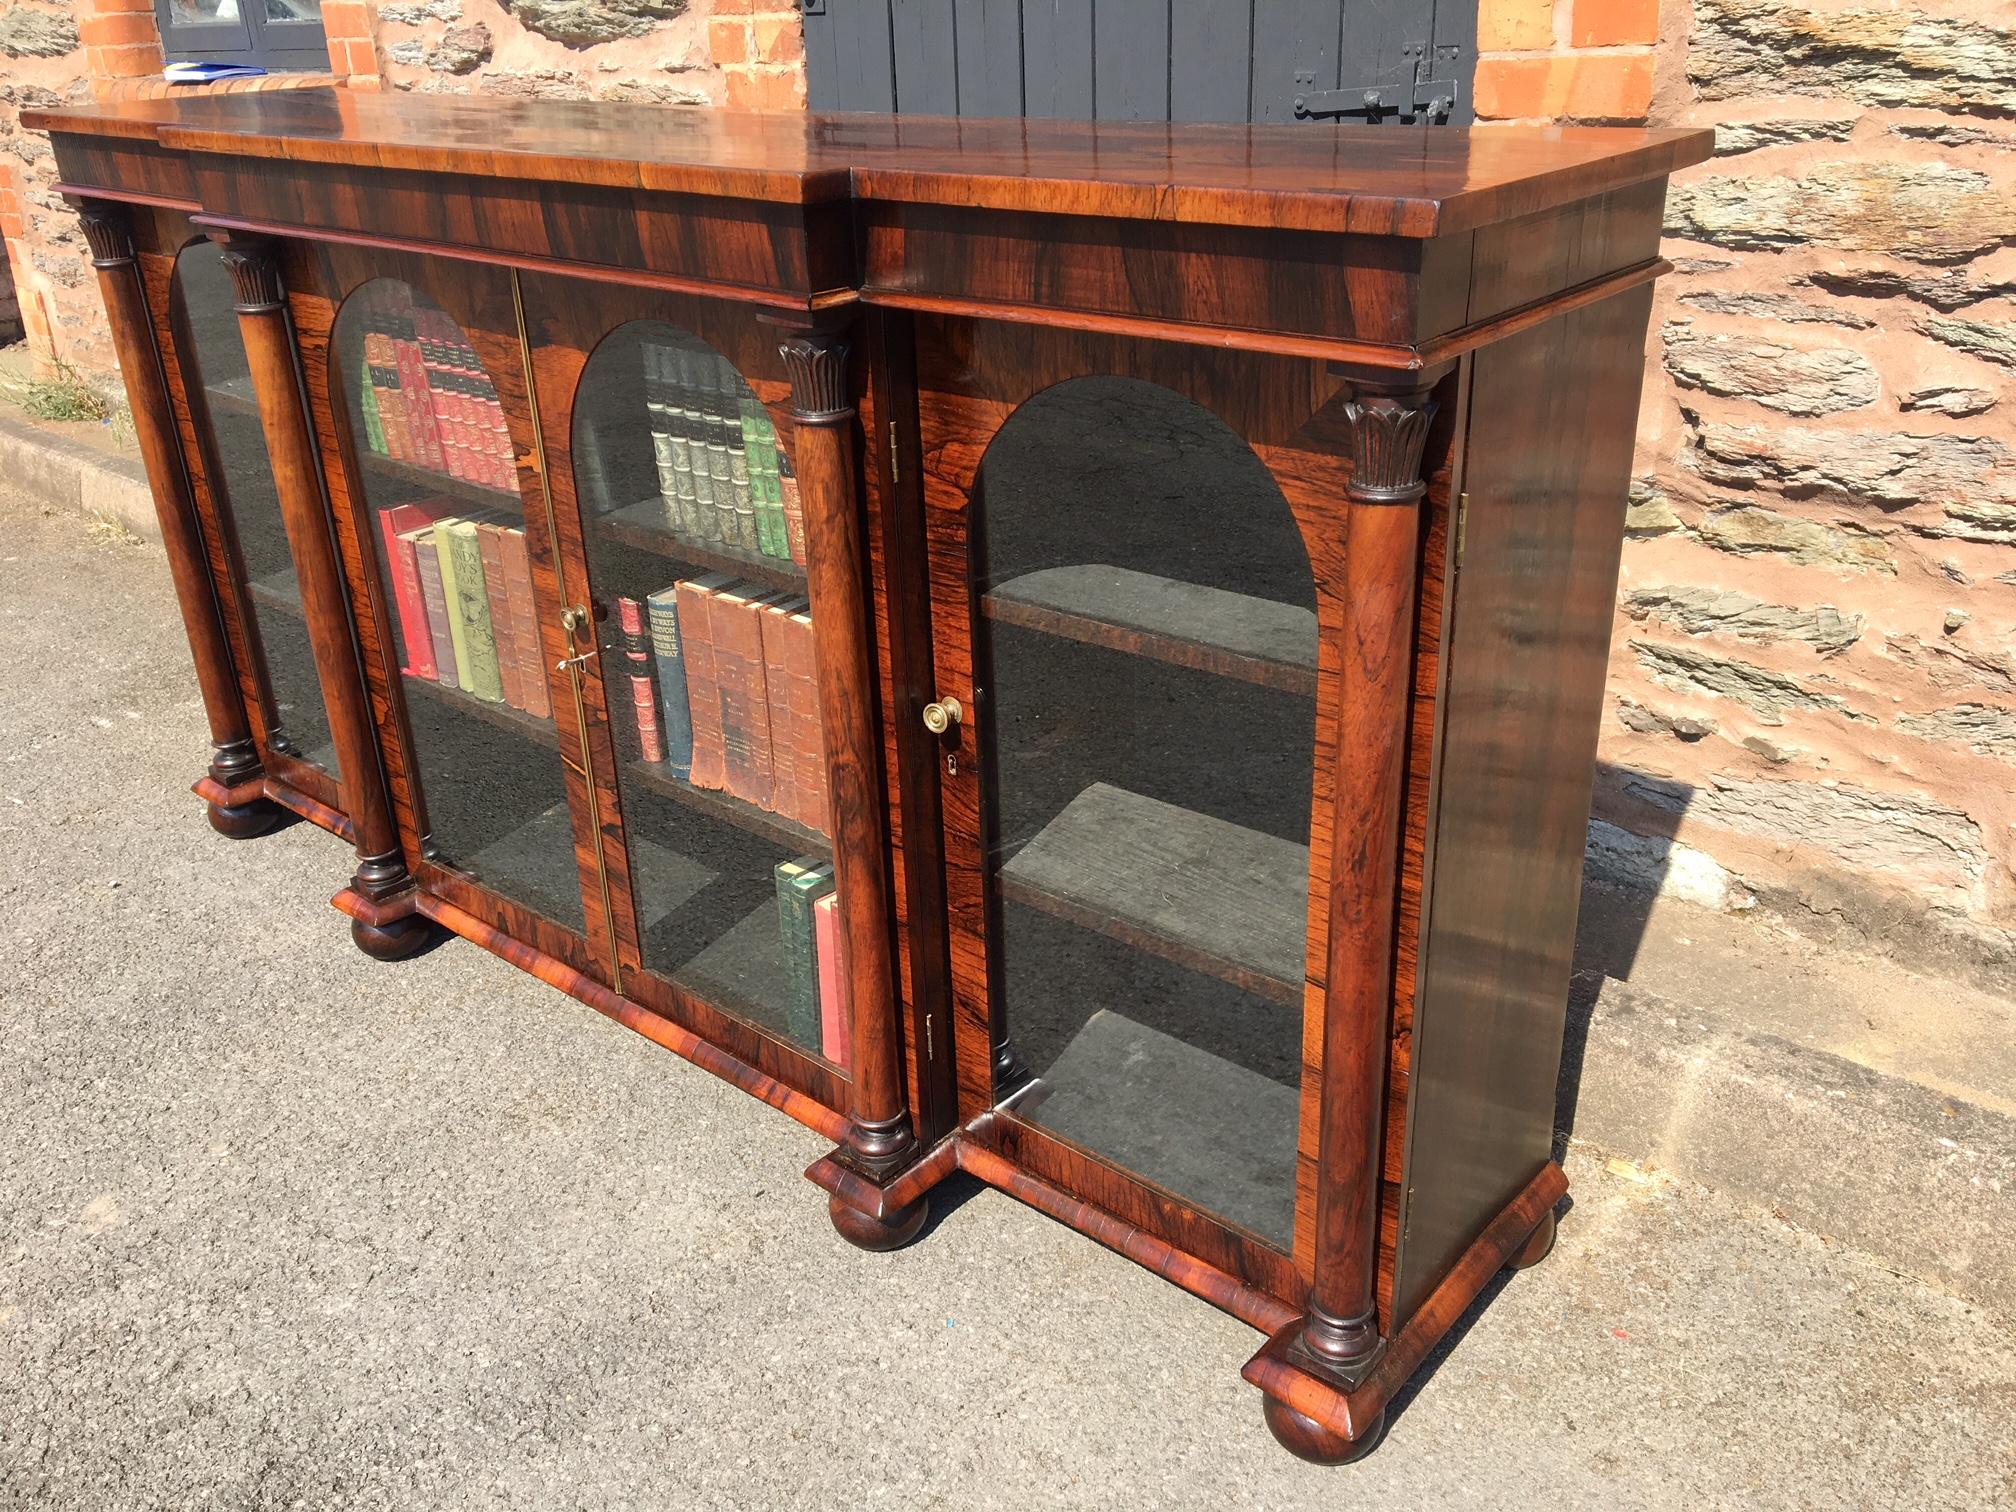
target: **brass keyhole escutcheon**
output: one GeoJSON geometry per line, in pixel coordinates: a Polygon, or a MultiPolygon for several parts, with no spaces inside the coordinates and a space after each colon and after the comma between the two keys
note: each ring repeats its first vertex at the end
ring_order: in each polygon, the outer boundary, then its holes
{"type": "Polygon", "coordinates": [[[962,704],[955,698],[945,698],[926,705],[922,712],[922,719],[925,726],[932,734],[942,736],[961,722],[963,715],[962,704]]]}

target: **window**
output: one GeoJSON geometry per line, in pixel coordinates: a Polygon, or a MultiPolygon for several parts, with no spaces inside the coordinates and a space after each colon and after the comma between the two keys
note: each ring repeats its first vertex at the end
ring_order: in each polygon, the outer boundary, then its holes
{"type": "Polygon", "coordinates": [[[273,71],[329,71],[319,0],[154,0],[166,58],[172,61],[210,61],[252,64],[273,71]]]}

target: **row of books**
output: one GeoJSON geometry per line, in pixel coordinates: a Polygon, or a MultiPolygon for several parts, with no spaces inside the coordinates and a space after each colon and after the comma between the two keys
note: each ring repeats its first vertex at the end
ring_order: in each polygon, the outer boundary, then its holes
{"type": "Polygon", "coordinates": [[[823,833],[830,830],[830,796],[820,721],[809,599],[739,581],[726,572],[682,580],[640,599],[618,598],[616,604],[641,756],[697,787],[719,790],[823,833]]]}
{"type": "Polygon", "coordinates": [[[446,501],[432,500],[380,508],[378,518],[393,584],[407,676],[432,680],[490,702],[503,703],[543,719],[551,716],[524,530],[480,515],[452,513],[446,501]]]}
{"type": "Polygon", "coordinates": [[[416,301],[410,288],[393,280],[368,283],[353,298],[363,330],[363,354],[358,396],[368,447],[377,454],[484,486],[512,492],[518,488],[513,447],[500,399],[472,345],[453,319],[438,308],[416,301]]]}
{"type": "Polygon", "coordinates": [[[793,1039],[806,1046],[816,1046],[827,1059],[845,1070],[851,1063],[851,1040],[846,982],[842,970],[841,933],[832,865],[813,856],[780,863],[774,869],[781,942],[789,996],[786,1005],[787,1025],[793,1039]]]}
{"type": "MultiPolygon", "coordinates": [[[[704,346],[646,343],[642,347],[643,386],[663,519],[668,529],[694,540],[716,542],[780,560],[805,562],[805,534],[799,489],[768,412],[730,361],[704,346]]],[[[593,467],[601,447],[590,445],[589,465],[593,467]]]]}

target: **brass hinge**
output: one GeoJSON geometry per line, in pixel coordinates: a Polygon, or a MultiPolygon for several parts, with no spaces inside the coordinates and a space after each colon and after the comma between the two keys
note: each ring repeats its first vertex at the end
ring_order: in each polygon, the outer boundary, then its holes
{"type": "Polygon", "coordinates": [[[897,438],[897,427],[893,418],[888,425],[889,455],[891,478],[892,482],[900,482],[899,456],[897,438]]]}
{"type": "Polygon", "coordinates": [[[1459,493],[1456,530],[1456,552],[1454,557],[1459,568],[1462,562],[1466,544],[1469,498],[1467,491],[1459,493]]]}
{"type": "Polygon", "coordinates": [[[926,1058],[927,1062],[935,1060],[933,1022],[935,1015],[927,1013],[924,1022],[926,1037],[926,1058]]]}

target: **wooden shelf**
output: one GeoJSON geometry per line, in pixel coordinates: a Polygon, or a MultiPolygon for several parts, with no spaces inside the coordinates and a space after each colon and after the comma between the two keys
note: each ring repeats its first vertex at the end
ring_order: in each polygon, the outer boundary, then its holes
{"type": "Polygon", "coordinates": [[[1292,1236],[1300,1091],[1162,1032],[1103,1009],[1095,1012],[1050,1066],[1014,1103],[1015,1117],[1045,1128],[1285,1248],[1292,1236]]]}
{"type": "Polygon", "coordinates": [[[802,588],[806,582],[806,568],[788,559],[782,559],[718,542],[699,541],[672,530],[665,522],[663,501],[653,497],[608,514],[592,516],[593,528],[624,546],[705,569],[731,572],[744,579],[774,588],[802,588]]]}
{"type": "Polygon", "coordinates": [[[999,886],[1007,898],[1225,981],[1283,1006],[1300,1006],[1305,977],[1308,847],[1108,785],[1094,782],[998,870],[999,886]]]}
{"type": "Polygon", "coordinates": [[[674,776],[664,764],[638,760],[625,764],[625,774],[647,789],[720,820],[760,836],[794,853],[831,856],[831,841],[827,836],[783,815],[772,813],[723,791],[697,787],[674,776]]]}
{"type": "MultiPolygon", "coordinates": [[[[356,453],[363,468],[480,507],[506,509],[523,514],[523,501],[517,490],[498,489],[411,464],[359,447],[356,453]]],[[[259,411],[247,377],[206,386],[206,395],[213,406],[256,416],[259,411]]]]}
{"type": "Polygon", "coordinates": [[[497,727],[520,735],[551,748],[558,749],[558,734],[551,718],[541,718],[502,702],[493,702],[431,679],[404,673],[400,681],[407,690],[416,690],[424,697],[462,711],[497,727]]]}
{"type": "Polygon", "coordinates": [[[997,622],[1291,692],[1314,694],[1318,624],[1313,610],[1103,564],[1086,564],[1043,569],[998,584],[980,600],[983,615],[997,622]]]}

